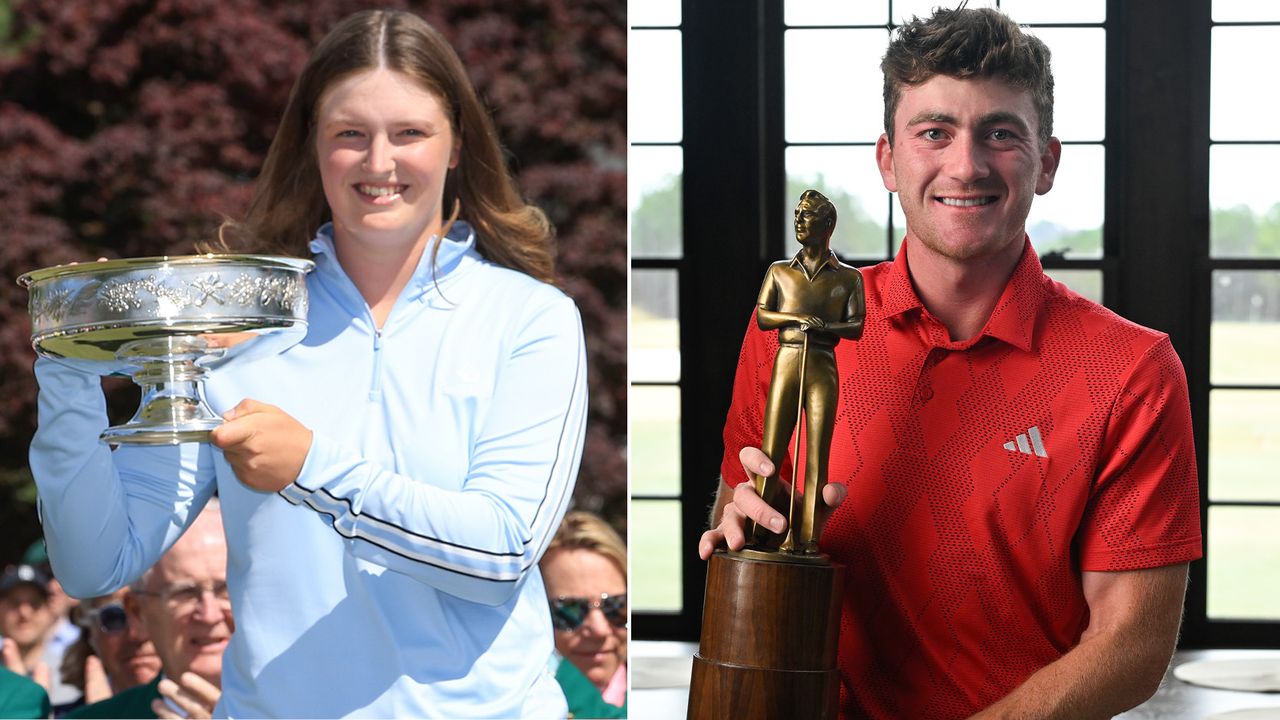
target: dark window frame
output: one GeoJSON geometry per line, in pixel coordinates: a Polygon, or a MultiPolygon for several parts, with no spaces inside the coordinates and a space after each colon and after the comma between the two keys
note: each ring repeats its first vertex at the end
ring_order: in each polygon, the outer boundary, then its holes
{"type": "MultiPolygon", "coordinates": [[[[772,0],[683,1],[684,132],[683,258],[673,264],[680,272],[682,494],[683,608],[680,613],[634,613],[636,637],[695,640],[701,623],[705,565],[696,559],[696,543],[705,526],[719,472],[722,429],[743,332],[767,263],[782,256],[784,239],[775,230],[784,226],[783,37],[782,3],[772,0]]],[[[1201,487],[1201,519],[1207,535],[1207,474],[1211,273],[1215,269],[1280,269],[1280,260],[1222,260],[1209,257],[1209,112],[1211,0],[1190,0],[1172,5],[1163,0],[1108,0],[1106,23],[1105,215],[1102,259],[1046,259],[1045,267],[1102,269],[1104,303],[1125,317],[1168,333],[1187,370],[1201,487]]],[[[1181,647],[1264,647],[1280,645],[1280,623],[1209,620],[1206,615],[1206,560],[1192,562],[1181,647]]],[[[646,261],[633,261],[633,267],[653,267],[646,261]]]]}

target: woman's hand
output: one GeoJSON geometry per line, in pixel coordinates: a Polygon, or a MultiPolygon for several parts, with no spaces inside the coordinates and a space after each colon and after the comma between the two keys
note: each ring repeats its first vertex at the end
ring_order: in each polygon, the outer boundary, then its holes
{"type": "Polygon", "coordinates": [[[298,477],[311,445],[313,432],[278,407],[250,399],[246,399],[222,416],[226,422],[211,432],[210,439],[213,445],[223,450],[226,458],[240,481],[251,488],[266,492],[277,492],[291,483],[298,477]]]}

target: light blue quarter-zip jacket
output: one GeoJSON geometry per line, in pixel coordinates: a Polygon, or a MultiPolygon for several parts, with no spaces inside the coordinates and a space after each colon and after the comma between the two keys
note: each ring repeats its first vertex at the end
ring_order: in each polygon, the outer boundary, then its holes
{"type": "Polygon", "coordinates": [[[572,301],[555,288],[480,258],[471,228],[459,221],[441,244],[433,270],[430,247],[379,332],[360,293],[339,266],[328,225],[311,242],[317,266],[307,280],[310,302],[306,339],[278,356],[227,365],[210,374],[206,396],[221,414],[246,397],[277,405],[314,431],[313,443],[298,479],[279,493],[260,493],[240,484],[220,451],[207,444],[109,449],[96,440],[107,423],[99,378],[40,359],[39,427],[30,451],[49,551],[57,576],[72,595],[102,595],[136,578],[167,549],[217,489],[228,541],[228,578],[237,628],[223,661],[223,694],[217,713],[233,717],[564,717],[564,699],[545,665],[554,644],[538,562],[569,502],[581,454],[587,405],[585,356],[580,319],[572,301]]]}

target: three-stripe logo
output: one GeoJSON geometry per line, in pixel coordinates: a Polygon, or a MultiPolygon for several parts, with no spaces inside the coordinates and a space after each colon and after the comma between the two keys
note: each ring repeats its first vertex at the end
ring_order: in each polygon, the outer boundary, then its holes
{"type": "Polygon", "coordinates": [[[1047,457],[1047,455],[1038,426],[1032,426],[1024,433],[1019,433],[1014,440],[1004,443],[1003,448],[1007,450],[1029,455],[1033,454],[1040,457],[1047,457]]]}

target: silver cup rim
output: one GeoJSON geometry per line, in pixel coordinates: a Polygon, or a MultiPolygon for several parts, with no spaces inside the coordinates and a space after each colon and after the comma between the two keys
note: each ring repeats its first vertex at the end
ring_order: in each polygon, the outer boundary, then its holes
{"type": "Polygon", "coordinates": [[[242,254],[220,254],[210,253],[201,255],[162,256],[126,258],[97,262],[93,261],[53,266],[25,273],[17,278],[17,283],[24,288],[29,288],[33,285],[50,279],[112,272],[146,267],[179,266],[211,266],[245,264],[290,269],[301,272],[310,272],[314,267],[314,262],[307,259],[284,256],[242,254]]]}

